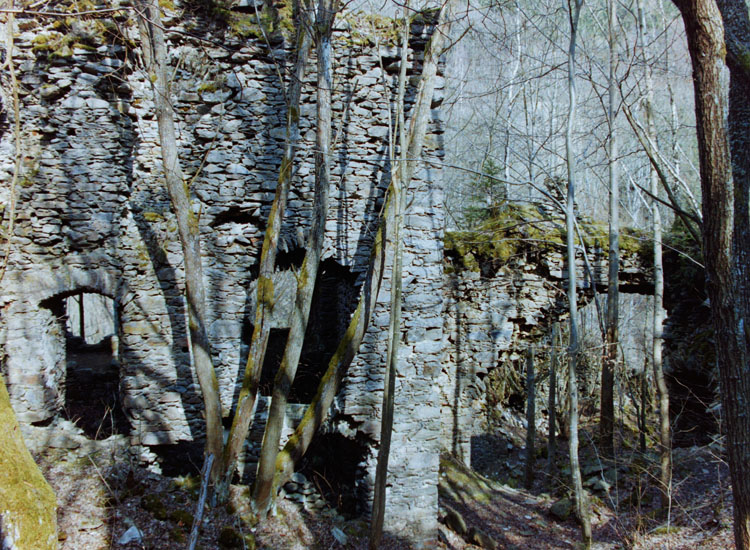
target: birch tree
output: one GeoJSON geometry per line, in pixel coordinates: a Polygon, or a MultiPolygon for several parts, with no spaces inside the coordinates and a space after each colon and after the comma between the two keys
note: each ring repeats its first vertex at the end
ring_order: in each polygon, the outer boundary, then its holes
{"type": "Polygon", "coordinates": [[[297,292],[291,318],[290,331],[280,366],[276,374],[267,424],[265,429],[253,495],[256,509],[262,513],[269,509],[276,458],[290,390],[296,374],[310,313],[314,290],[323,249],[330,183],[330,175],[332,104],[332,55],[331,36],[334,20],[340,4],[332,0],[319,0],[313,29],[317,52],[317,124],[315,162],[315,189],[312,222],[306,245],[306,253],[298,276],[297,292]]]}
{"type": "MultiPolygon", "coordinates": [[[[402,182],[399,177],[394,177],[391,182],[394,199],[394,217],[391,247],[393,257],[391,277],[390,313],[381,423],[380,446],[378,452],[373,500],[373,509],[369,543],[370,550],[377,550],[380,546],[382,538],[386,504],[386,485],[393,423],[395,392],[395,381],[398,364],[398,356],[401,343],[401,320],[403,275],[402,271],[403,251],[401,240],[408,182],[402,182]]],[[[406,151],[407,147],[405,129],[404,105],[408,58],[408,44],[410,29],[409,0],[407,0],[403,10],[403,17],[400,68],[396,104],[396,125],[390,124],[390,154],[391,166],[396,166],[396,136],[398,135],[399,166],[407,163],[406,151]]]]}
{"type": "Polygon", "coordinates": [[[381,285],[386,254],[389,250],[386,242],[392,242],[391,233],[393,229],[396,197],[392,181],[397,178],[402,186],[407,186],[413,176],[416,162],[420,158],[426,133],[438,64],[449,29],[448,4],[443,4],[439,11],[436,25],[425,49],[422,72],[417,88],[415,104],[413,108],[406,140],[406,162],[399,163],[392,174],[380,223],[375,236],[365,283],[357,305],[344,336],[338,346],[318,387],[317,392],[299,424],[276,459],[276,469],[271,494],[275,495],[279,488],[291,478],[295,466],[308,449],[316,432],[327,416],[334,398],[338,391],[344,375],[362,341],[373,310],[377,302],[377,295],[381,285]]]}
{"type": "Polygon", "coordinates": [[[312,43],[309,25],[303,23],[304,11],[299,2],[295,2],[297,20],[296,59],[289,86],[285,145],[276,190],[268,219],[261,252],[257,290],[255,321],[236,410],[222,457],[222,478],[218,493],[221,502],[227,498],[238,455],[247,436],[257,395],[260,376],[271,328],[271,318],[274,301],[273,275],[280,231],[291,185],[293,163],[300,130],[300,104],[303,80],[312,43]]]}
{"type": "Polygon", "coordinates": [[[608,41],[609,49],[608,102],[607,119],[609,135],[608,165],[609,177],[609,245],[608,286],[606,312],[606,325],[601,380],[600,442],[602,451],[606,456],[612,456],[614,449],[614,378],[618,355],[619,289],[619,184],[617,174],[617,167],[616,98],[618,94],[615,72],[616,66],[616,33],[617,23],[616,4],[614,0],[608,0],[608,41]]]}
{"type": "MultiPolygon", "coordinates": [[[[664,318],[664,276],[662,246],[662,234],[661,217],[658,200],[653,200],[651,206],[653,236],[654,292],[652,338],[652,367],[656,384],[659,407],[659,444],[660,466],[659,485],[662,507],[669,507],[671,479],[671,428],[669,414],[669,395],[664,372],[662,353],[663,339],[662,335],[664,318]]],[[[644,62],[644,74],[646,85],[645,106],[647,139],[651,142],[655,141],[655,128],[653,112],[653,84],[649,65],[644,62]]],[[[646,26],[643,0],[637,0],[638,31],[639,41],[642,45],[642,56],[645,61],[647,57],[645,44],[646,26]]],[[[658,177],[653,166],[649,166],[650,193],[658,199],[659,187],[658,177]]],[[[642,414],[645,414],[645,400],[642,405],[642,414]]],[[[642,388],[642,395],[646,395],[645,384],[642,388]]]]}
{"type": "Polygon", "coordinates": [[[568,281],[567,288],[569,312],[569,362],[568,385],[570,398],[569,419],[569,444],[570,466],[576,505],[576,514],[581,524],[583,544],[587,548],[591,547],[592,535],[587,498],[583,488],[578,455],[578,388],[576,375],[579,350],[576,274],[575,215],[575,168],[576,160],[573,145],[573,130],[575,122],[576,101],[575,64],[576,40],[580,13],[584,0],[568,0],[570,35],[568,54],[568,93],[569,97],[568,116],[565,139],[568,177],[567,196],[565,213],[568,281]]]}
{"type": "MultiPolygon", "coordinates": [[[[178,157],[173,108],[171,100],[170,79],[167,63],[166,46],[159,8],[154,0],[138,0],[136,4],[139,13],[138,22],[144,59],[152,86],[166,186],[175,216],[179,238],[182,248],[184,263],[189,336],[193,362],[202,393],[206,422],[206,455],[221,456],[223,441],[222,414],[218,382],[214,368],[206,328],[206,297],[201,260],[200,230],[198,216],[193,207],[188,186],[178,157]]],[[[219,478],[221,469],[213,467],[211,477],[216,482],[219,478]]]]}

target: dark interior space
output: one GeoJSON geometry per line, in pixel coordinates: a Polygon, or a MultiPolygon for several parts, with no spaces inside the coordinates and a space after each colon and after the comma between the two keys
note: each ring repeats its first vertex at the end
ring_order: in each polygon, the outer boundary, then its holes
{"type": "Polygon", "coordinates": [[[718,418],[708,410],[714,401],[714,383],[707,372],[683,371],[677,377],[668,375],[667,380],[670,396],[670,412],[672,417],[673,437],[674,447],[690,447],[696,445],[706,445],[712,441],[712,436],[719,433],[718,418]]]}
{"type": "Polygon", "coordinates": [[[91,345],[82,343],[80,338],[68,337],[66,342],[67,364],[66,399],[63,411],[64,416],[78,425],[89,438],[96,439],[105,439],[114,434],[128,434],[130,429],[129,423],[121,405],[119,389],[119,369],[113,358],[110,338],[104,339],[99,343],[91,345]]]}
{"type": "MultiPolygon", "coordinates": [[[[289,398],[289,403],[310,403],[315,394],[319,383],[348,325],[351,314],[356,304],[357,298],[356,275],[330,258],[322,262],[316,282],[307,330],[298,368],[289,398]]],[[[288,335],[290,329],[272,329],[270,335],[260,381],[260,394],[267,396],[271,396],[275,376],[282,359],[288,335]]],[[[242,335],[243,343],[246,350],[251,340],[253,325],[246,322],[242,335]]]]}
{"type": "Polygon", "coordinates": [[[365,488],[361,485],[364,473],[364,463],[367,451],[366,446],[355,440],[347,438],[339,434],[317,434],[303,460],[300,470],[314,485],[330,506],[335,508],[348,519],[359,517],[364,511],[365,488]]]}
{"type": "Polygon", "coordinates": [[[66,367],[65,402],[61,415],[81,428],[87,437],[97,440],[105,439],[115,434],[127,435],[131,427],[121,405],[119,386],[120,371],[114,352],[114,322],[112,318],[114,307],[111,299],[96,293],[79,291],[74,293],[61,294],[46,301],[41,305],[50,309],[64,328],[66,367]],[[92,322],[102,324],[92,329],[92,322]]]}
{"type": "Polygon", "coordinates": [[[161,469],[163,475],[173,477],[191,475],[200,475],[201,469],[203,464],[205,447],[203,439],[196,441],[182,441],[174,444],[156,445],[148,447],[157,455],[157,462],[161,469]]]}

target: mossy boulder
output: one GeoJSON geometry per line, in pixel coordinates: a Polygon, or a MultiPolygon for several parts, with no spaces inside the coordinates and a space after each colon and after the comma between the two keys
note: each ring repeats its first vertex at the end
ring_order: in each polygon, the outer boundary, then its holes
{"type": "Polygon", "coordinates": [[[462,536],[467,532],[467,526],[464,519],[460,513],[447,505],[446,512],[443,522],[446,526],[456,533],[462,536]]]}
{"type": "Polygon", "coordinates": [[[567,521],[572,516],[575,504],[572,498],[563,498],[553,503],[548,512],[555,518],[561,521],[567,521]]]}
{"type": "Polygon", "coordinates": [[[0,432],[0,525],[2,525],[3,544],[15,550],[53,550],[57,548],[56,496],[34,461],[24,443],[18,423],[10,403],[10,398],[1,374],[0,376],[0,424],[3,428],[0,432]]]}
{"type": "Polygon", "coordinates": [[[498,550],[498,543],[490,536],[479,528],[472,527],[467,534],[467,540],[478,547],[490,550],[498,550]]]}
{"type": "Polygon", "coordinates": [[[475,472],[458,459],[448,454],[443,454],[440,461],[440,474],[439,491],[441,496],[465,503],[474,502],[485,504],[489,503],[496,488],[495,483],[475,472]]]}

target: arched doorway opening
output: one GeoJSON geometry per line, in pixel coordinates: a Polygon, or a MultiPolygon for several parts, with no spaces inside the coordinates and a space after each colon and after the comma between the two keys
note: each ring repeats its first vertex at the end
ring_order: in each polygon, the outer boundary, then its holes
{"type": "Polygon", "coordinates": [[[65,353],[65,398],[61,416],[75,423],[90,438],[100,440],[115,434],[129,434],[130,425],[121,405],[120,392],[120,372],[117,357],[117,332],[118,320],[116,303],[111,297],[85,289],[55,295],[40,304],[51,310],[63,329],[65,353]]]}

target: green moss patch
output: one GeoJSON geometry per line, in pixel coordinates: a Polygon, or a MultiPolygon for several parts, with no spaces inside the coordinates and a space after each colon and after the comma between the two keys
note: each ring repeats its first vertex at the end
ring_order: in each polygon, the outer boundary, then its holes
{"type": "Polygon", "coordinates": [[[457,270],[481,271],[484,267],[488,266],[495,270],[515,256],[531,250],[560,249],[564,244],[564,231],[559,221],[544,218],[535,207],[508,203],[496,211],[493,217],[483,222],[475,229],[463,231],[447,232],[445,238],[445,253],[457,270]]]}
{"type": "MultiPolygon", "coordinates": [[[[486,273],[493,273],[516,257],[551,252],[565,252],[567,234],[562,216],[551,218],[535,206],[515,203],[504,203],[492,209],[492,215],[470,230],[446,232],[444,245],[446,258],[450,261],[449,272],[465,270],[486,273]]],[[[629,227],[620,230],[619,247],[623,255],[635,255],[645,267],[653,263],[652,239],[644,232],[629,227]]],[[[599,249],[608,250],[609,230],[606,222],[598,222],[580,218],[578,225],[584,243],[589,250],[599,249]]]]}
{"type": "Polygon", "coordinates": [[[53,550],[57,547],[56,496],[44,478],[24,444],[19,426],[12,408],[6,387],[0,375],[0,426],[4,426],[0,433],[0,501],[2,508],[0,512],[5,536],[13,546],[20,548],[36,548],[40,550],[53,550]],[[11,533],[18,533],[18,538],[13,541],[11,533]]]}
{"type": "Polygon", "coordinates": [[[150,494],[142,497],[141,502],[141,507],[150,513],[155,519],[162,520],[167,520],[169,516],[161,494],[150,494]]]}
{"type": "Polygon", "coordinates": [[[442,496],[464,503],[475,502],[486,504],[490,502],[497,487],[495,483],[475,472],[455,457],[444,453],[440,459],[440,475],[439,490],[442,496]]]}

